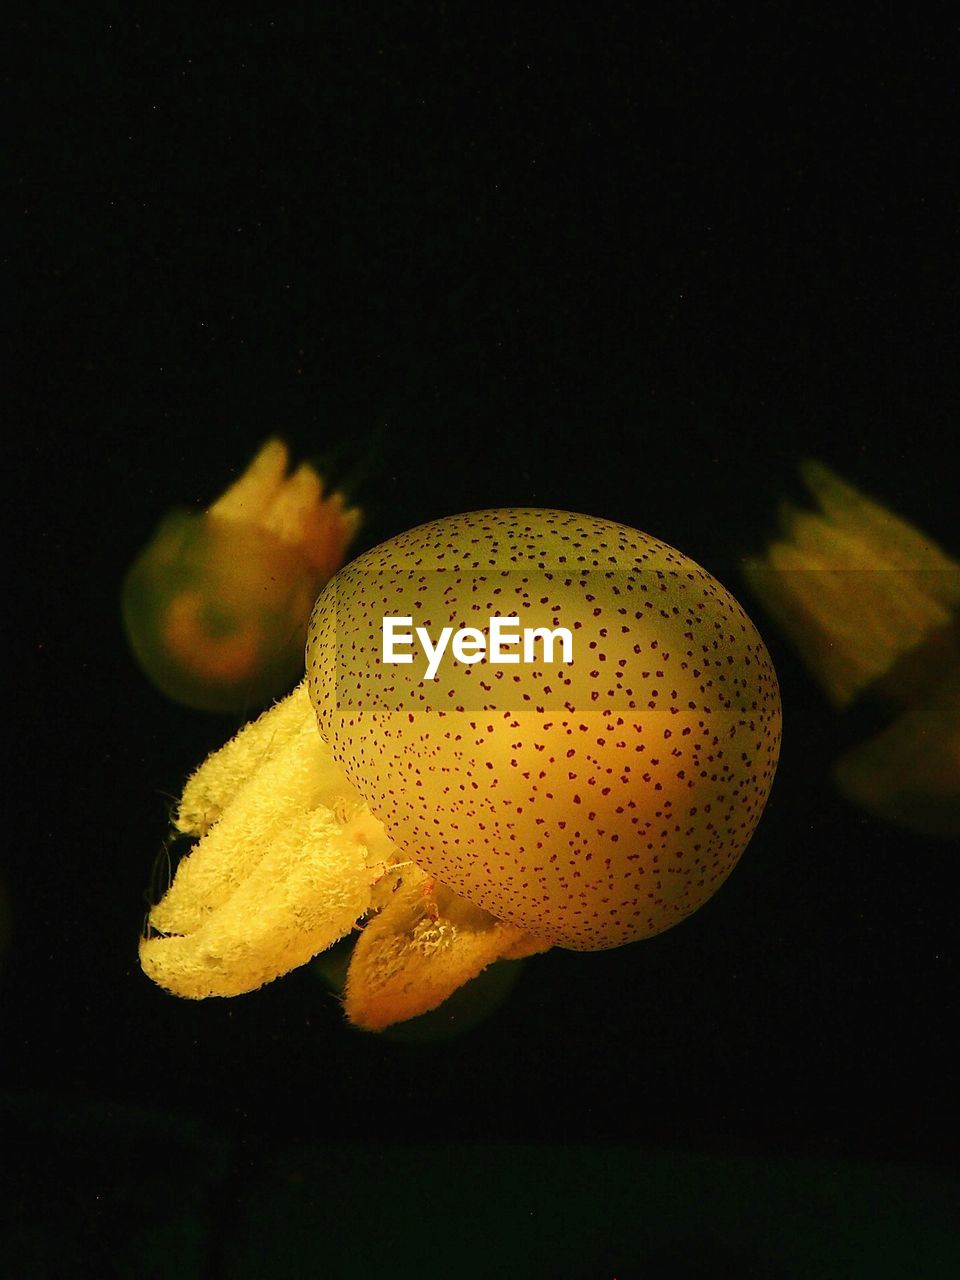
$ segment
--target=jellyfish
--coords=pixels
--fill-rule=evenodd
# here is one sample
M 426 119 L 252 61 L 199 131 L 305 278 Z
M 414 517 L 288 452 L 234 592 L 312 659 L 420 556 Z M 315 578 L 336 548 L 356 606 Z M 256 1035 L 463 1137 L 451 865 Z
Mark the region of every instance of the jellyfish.
M 342 569 L 320 595 L 311 619 L 304 682 L 204 762 L 185 784 L 175 826 L 196 842 L 151 915 L 139 952 L 144 972 L 166 990 L 188 998 L 238 995 L 288 972 L 359 928 L 346 979 L 344 1009 L 353 1025 L 375 1031 L 427 1012 L 498 960 L 527 957 L 556 946 L 589 952 L 656 935 L 695 912 L 722 885 L 751 837 L 769 794 L 779 752 L 781 717 L 778 684 L 762 638 L 730 592 L 693 561 L 661 541 L 610 520 L 551 510 L 506 508 L 434 520 L 376 547 Z
M 321 476 L 307 463 L 288 476 L 288 450 L 280 440 L 267 440 L 242 476 L 202 514 L 178 510 L 169 514 L 125 578 L 121 611 L 129 642 L 145 674 L 169 698 L 196 709 L 241 713 L 286 691 L 302 673 L 303 646 L 310 613 L 319 591 L 340 566 L 361 519 L 340 493 L 325 496 Z
M 783 510 L 784 536 L 744 566 L 749 585 L 795 644 L 812 675 L 838 710 L 869 702 L 878 706 L 886 723 L 879 733 L 844 753 L 833 767 L 836 785 L 849 800 L 879 818 L 922 833 L 949 837 L 960 835 L 960 565 L 924 533 L 815 462 L 803 464 L 802 475 L 819 511 Z

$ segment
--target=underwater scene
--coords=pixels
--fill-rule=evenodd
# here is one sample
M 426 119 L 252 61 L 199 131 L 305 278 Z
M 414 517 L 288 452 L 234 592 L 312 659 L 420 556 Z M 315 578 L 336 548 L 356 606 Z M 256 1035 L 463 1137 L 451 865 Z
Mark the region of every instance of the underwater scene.
M 4 1275 L 450 1277 L 952 1277 L 960 1266 L 955 948 L 960 838 L 960 563 L 955 188 L 945 176 L 951 79 L 937 34 L 720 11 L 710 6 L 555 16 L 402 4 L 379 11 L 293 7 L 268 17 L 120 23 L 93 14 L 25 24 L 39 64 L 23 78 L 11 451 L 9 648 L 13 827 L 0 860 L 0 1114 Z

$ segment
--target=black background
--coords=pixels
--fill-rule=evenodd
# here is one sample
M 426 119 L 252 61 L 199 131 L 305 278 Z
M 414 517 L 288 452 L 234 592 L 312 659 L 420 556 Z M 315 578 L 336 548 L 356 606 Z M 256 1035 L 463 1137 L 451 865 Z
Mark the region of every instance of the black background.
M 887 828 L 850 808 L 831 790 L 829 764 L 863 727 L 836 717 L 741 583 L 738 564 L 774 531 L 778 500 L 799 494 L 795 463 L 817 456 L 958 551 L 956 33 L 863 6 L 851 21 L 714 4 L 602 5 L 578 11 L 404 3 L 290 7 L 223 19 L 204 10 L 156 21 L 50 9 L 24 17 L 12 105 L 19 127 L 11 174 L 16 332 L 7 419 L 10 820 L 0 861 L 14 932 L 0 981 L 0 1038 L 8 1112 L 32 1194 L 61 1176 L 79 1206 L 86 1159 L 103 1147 L 88 1184 L 109 1199 L 119 1178 L 151 1187 L 137 1232 L 153 1231 L 171 1187 L 202 1181 L 169 1152 L 183 1126 L 199 1125 L 198 1149 L 226 1152 L 198 1217 L 217 1238 L 266 1159 L 346 1143 L 394 1153 L 398 1180 L 413 1144 L 459 1156 L 481 1142 L 555 1150 L 681 1150 L 720 1158 L 955 1168 L 956 848 Z M 556 951 L 528 963 L 508 1003 L 479 1029 L 443 1045 L 408 1046 L 350 1031 L 317 977 L 304 969 L 250 997 L 193 1004 L 169 998 L 140 975 L 135 951 L 153 862 L 184 775 L 238 724 L 166 703 L 137 671 L 118 623 L 119 586 L 126 567 L 169 507 L 210 503 L 272 432 L 349 484 L 367 513 L 360 549 L 431 517 L 492 505 L 543 505 L 600 514 L 652 532 L 692 555 L 740 595 L 765 633 L 781 678 L 786 729 L 779 776 L 758 833 L 728 885 L 689 922 L 657 939 L 596 956 Z M 107 1226 L 110 1260 L 121 1253 L 123 1195 L 110 1211 L 76 1209 L 87 1245 Z M 375 1229 L 356 1194 L 358 1231 Z M 436 1221 L 417 1247 L 436 1248 Z

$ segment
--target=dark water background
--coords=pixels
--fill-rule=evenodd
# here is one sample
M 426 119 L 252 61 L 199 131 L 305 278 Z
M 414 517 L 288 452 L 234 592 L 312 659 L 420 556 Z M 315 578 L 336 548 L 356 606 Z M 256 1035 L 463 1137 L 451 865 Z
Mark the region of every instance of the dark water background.
M 36 1274 L 54 1257 L 59 1230 L 110 1268 L 158 1275 L 181 1247 L 180 1274 L 217 1273 L 241 1222 L 248 1242 L 232 1261 L 260 1258 L 255 1207 L 277 1202 L 263 1237 L 278 1241 L 299 1202 L 304 1253 L 348 1275 L 355 1233 L 373 1274 L 402 1274 L 424 1255 L 456 1256 L 451 1170 L 491 1166 L 455 1204 L 471 1223 L 519 1219 L 516 1275 L 660 1274 L 677 1246 L 636 1234 L 631 1178 L 668 1196 L 679 1236 L 748 1250 L 732 1274 L 812 1274 L 762 1269 L 777 1216 L 758 1226 L 750 1209 L 778 1177 L 792 1206 L 832 1176 L 860 1189 L 865 1236 L 884 1215 L 869 1178 L 943 1178 L 956 1170 L 957 849 L 874 823 L 834 794 L 828 767 L 857 729 L 837 718 L 739 582 L 740 558 L 762 547 L 803 456 L 818 457 L 959 552 L 957 425 L 956 33 L 862 14 L 850 23 L 708 5 L 608 6 L 571 16 L 399 4 L 143 23 L 57 8 L 24 16 L 9 263 L 16 285 L 13 385 L 7 414 L 10 816 L 1 862 L 14 933 L 0 981 L 0 1042 L 7 1128 L 23 1180 L 5 1202 Z M 658 939 L 594 956 L 555 951 L 528 964 L 509 1002 L 481 1028 L 447 1044 L 408 1047 L 346 1029 L 336 1004 L 307 969 L 239 1000 L 193 1004 L 169 998 L 140 975 L 135 951 L 152 865 L 184 775 L 238 723 L 177 708 L 151 690 L 128 654 L 117 616 L 123 571 L 170 506 L 209 503 L 272 432 L 352 485 L 368 514 L 360 548 L 435 516 L 491 505 L 543 505 L 600 514 L 652 532 L 695 558 L 738 593 L 764 632 L 781 678 L 786 729 L 779 777 L 759 831 L 729 883 L 694 918 Z M 735 1206 L 703 1229 L 686 1159 L 711 1159 Z M 528 1261 L 577 1230 L 584 1203 L 622 1206 L 567 1263 Z M 28 1242 L 19 1211 L 60 1181 L 66 1200 L 44 1243 Z M 572 1155 L 583 1163 L 541 1204 L 543 1182 Z M 905 1229 L 928 1241 L 921 1204 L 906 1192 Z M 796 1241 L 824 1221 L 817 1210 L 782 1228 Z M 382 1255 L 373 1241 L 385 1215 L 399 1244 Z M 856 1190 L 836 1196 L 842 1238 Z M 349 1244 L 317 1207 L 337 1203 Z

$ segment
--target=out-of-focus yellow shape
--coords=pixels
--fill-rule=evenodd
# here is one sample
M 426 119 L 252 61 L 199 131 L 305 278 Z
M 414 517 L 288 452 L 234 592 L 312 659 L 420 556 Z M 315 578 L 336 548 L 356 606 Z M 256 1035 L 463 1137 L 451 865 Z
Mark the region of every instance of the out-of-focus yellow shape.
M 242 476 L 204 513 L 172 512 L 126 576 L 122 601 L 124 623 L 131 646 L 145 672 L 160 690 L 176 701 L 204 710 L 241 712 L 281 694 L 300 674 L 306 626 L 317 593 L 342 563 L 360 521 L 360 511 L 348 507 L 341 493 L 325 496 L 320 475 L 307 463 L 288 475 L 289 451 L 278 439 L 266 442 Z
M 785 506 L 782 516 L 784 536 L 770 545 L 764 557 L 748 560 L 744 569 L 750 586 L 790 636 L 813 675 L 836 707 L 844 708 L 861 696 L 881 699 L 901 715 L 884 732 L 841 757 L 834 771 L 839 788 L 852 800 L 881 818 L 931 834 L 960 835 L 960 564 L 921 531 L 839 478 L 818 462 L 806 462 L 801 473 L 820 510 L 808 512 Z
M 498 959 L 528 956 L 555 944 L 585 950 L 613 947 L 663 931 L 698 909 L 724 881 L 752 835 L 772 784 L 781 736 L 777 680 L 760 636 L 730 593 L 686 556 L 642 533 L 609 521 L 564 512 L 515 509 L 475 512 L 421 526 L 374 549 L 340 572 L 320 597 L 311 622 L 306 683 L 209 759 L 186 785 L 177 826 L 199 840 L 150 918 L 152 934 L 140 945 L 143 968 L 163 987 L 184 996 L 229 995 L 252 989 L 302 963 L 367 919 L 346 974 L 345 1012 L 359 1026 L 375 1030 L 428 1011 Z M 495 618 L 517 613 L 526 629 L 566 627 L 576 636 L 568 661 L 443 661 L 429 680 L 420 661 L 390 664 L 383 653 L 383 618 L 412 616 L 433 632 L 472 626 L 489 643 Z

